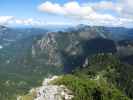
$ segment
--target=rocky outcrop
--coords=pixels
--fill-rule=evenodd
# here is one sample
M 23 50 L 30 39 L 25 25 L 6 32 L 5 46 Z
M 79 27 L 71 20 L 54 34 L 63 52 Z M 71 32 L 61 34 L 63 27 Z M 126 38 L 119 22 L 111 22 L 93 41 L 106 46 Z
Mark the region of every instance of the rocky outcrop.
M 56 66 L 61 66 L 62 63 L 61 62 L 60 53 L 58 49 L 59 49 L 57 45 L 58 45 L 56 39 L 55 41 L 55 37 L 54 33 L 48 33 L 47 36 L 42 37 L 41 39 L 36 42 L 37 43 L 33 45 L 32 50 L 33 53 L 32 54 L 35 58 L 40 59 L 44 62 L 45 65 Z
M 33 94 L 33 93 L 35 94 L 34 97 L 30 97 L 34 99 L 32 100 L 72 100 L 73 97 L 72 92 L 73 91 L 71 91 L 64 86 L 63 85 L 57 86 L 59 85 L 54 85 L 50 84 L 50 82 L 55 80 L 55 79 L 59 78 L 58 76 L 54 76 L 50 78 L 46 78 L 43 82 L 42 86 L 39 86 L 41 87 L 31 89 L 29 94 Z M 18 100 L 26 100 L 24 96 L 20 97 L 18 97 Z

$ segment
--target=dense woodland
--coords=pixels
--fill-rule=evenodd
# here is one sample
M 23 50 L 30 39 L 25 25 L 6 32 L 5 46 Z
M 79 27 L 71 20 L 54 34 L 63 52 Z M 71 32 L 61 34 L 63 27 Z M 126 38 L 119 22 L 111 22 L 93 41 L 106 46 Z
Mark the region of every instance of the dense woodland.
M 130 65 L 121 63 L 119 59 L 111 54 L 100 54 L 96 55 L 89 57 L 89 64 L 83 68 L 84 67 L 80 67 L 75 70 L 70 74 L 65 75 L 61 78 L 54 81 L 54 84 L 58 84 L 59 85 L 63 84 L 73 91 L 75 98 L 74 96 L 73 100 L 131 100 L 133 97 L 133 90 L 132 80 L 133 76 L 132 71 L 133 73 L 133 67 Z

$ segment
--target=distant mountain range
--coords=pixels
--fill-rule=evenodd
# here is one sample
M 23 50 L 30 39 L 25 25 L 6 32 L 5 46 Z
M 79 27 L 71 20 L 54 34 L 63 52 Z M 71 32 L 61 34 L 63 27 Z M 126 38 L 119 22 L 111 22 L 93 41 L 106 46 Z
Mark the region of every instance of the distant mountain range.
M 23 80 L 24 81 L 31 86 L 35 85 L 36 83 L 30 84 L 32 83 L 28 83 L 30 79 L 35 80 L 36 77 L 38 83 L 38 78 L 39 80 L 41 75 L 43 77 L 52 74 L 58 74 L 63 72 L 68 73 L 70 72 L 78 66 L 83 66 L 86 62 L 88 60 L 88 56 L 89 56 L 101 53 L 106 53 L 113 54 L 119 57 L 122 61 L 127 63 L 132 64 L 133 58 L 133 40 L 132 42 L 133 36 L 133 29 L 129 29 L 120 27 L 116 28 L 112 27 L 92 26 L 80 25 L 76 27 L 71 27 L 67 28 L 62 31 L 50 32 L 48 29 L 44 28 L 45 29 L 39 28 L 9 28 L 4 26 L 0 26 L 0 73 L 4 73 L 4 75 L 9 75 L 9 73 L 14 74 L 22 81 Z M 16 84 L 18 83 L 17 81 Z
M 64 66 L 64 62 L 68 67 L 66 60 L 65 59 L 71 58 L 73 63 L 72 65 L 74 68 L 74 61 L 76 61 L 82 64 L 86 58 L 86 56 L 99 53 L 114 53 L 123 59 L 125 59 L 122 57 L 125 57 L 133 55 L 133 42 L 132 40 L 133 36 L 132 31 L 133 29 L 122 28 L 120 27 L 116 28 L 110 27 L 104 27 L 92 26 L 94 27 L 83 25 L 79 25 L 79 26 L 66 29 L 64 32 L 59 31 L 57 32 L 48 32 L 48 30 L 44 29 L 36 29 L 32 28 L 26 29 L 16 29 L 8 28 L 4 26 L 0 26 L 0 46 L 1 44 L 0 57 L 2 62 L 2 66 L 11 66 L 11 63 L 18 64 L 19 62 L 19 66 L 23 66 L 26 60 L 28 62 L 29 58 L 34 61 L 35 59 L 35 63 L 36 67 L 39 64 L 54 66 Z M 82 61 L 82 63 L 79 62 Z

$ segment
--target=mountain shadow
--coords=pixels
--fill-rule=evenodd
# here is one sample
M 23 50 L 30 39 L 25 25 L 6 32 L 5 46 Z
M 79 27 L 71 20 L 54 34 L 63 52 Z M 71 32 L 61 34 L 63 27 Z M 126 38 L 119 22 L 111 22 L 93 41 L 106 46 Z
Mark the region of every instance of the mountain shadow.
M 64 66 L 64 72 L 68 73 L 72 71 L 73 70 L 78 66 L 78 67 L 83 65 L 85 63 L 85 59 L 94 54 L 103 53 L 115 53 L 117 51 L 116 48 L 115 44 L 112 40 L 101 38 L 96 38 L 94 39 L 83 41 L 79 44 L 82 46 L 83 51 L 84 52 L 79 55 L 71 55 L 68 53 L 62 52 L 62 56 L 64 57 L 61 57 L 65 60 L 63 60 Z

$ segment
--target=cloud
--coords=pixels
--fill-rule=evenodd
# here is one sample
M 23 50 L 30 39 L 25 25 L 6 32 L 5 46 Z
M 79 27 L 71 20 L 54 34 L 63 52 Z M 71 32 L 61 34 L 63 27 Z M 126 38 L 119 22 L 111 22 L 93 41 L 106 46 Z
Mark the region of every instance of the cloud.
M 132 18 L 133 20 L 133 0 L 122 0 L 118 3 L 121 5 L 121 13 L 120 11 L 121 16 L 123 16 L 127 18 Z
M 104 1 L 94 2 L 90 2 L 83 4 L 76 1 L 70 1 L 63 4 L 55 3 L 48 1 L 47 1 L 43 3 L 38 6 L 38 10 L 44 13 L 48 13 L 50 14 L 62 16 L 66 18 L 68 17 L 70 19 L 69 22 L 64 22 L 67 23 L 86 23 L 92 25 L 99 25 L 114 26 L 118 26 L 133 27 L 133 0 L 117 0 L 117 2 L 113 2 L 109 0 L 108 1 L 102 0 Z M 55 22 L 57 23 L 51 22 L 44 23 L 46 22 L 41 19 L 31 18 L 27 18 L 23 19 L 17 18 L 13 16 L 0 16 L 0 25 L 5 25 L 12 24 L 23 25 L 42 26 L 46 25 L 48 23 L 52 23 L 57 24 L 60 22 L 56 21 Z
M 62 9 L 65 11 L 67 15 L 76 16 L 86 16 L 94 12 L 92 8 L 88 6 L 81 6 L 76 2 L 69 2 L 63 5 L 65 6 L 61 7 L 65 9 Z
M 115 12 L 120 12 L 122 9 L 121 5 L 117 3 L 114 3 L 110 1 L 100 1 L 102 2 L 91 4 L 91 6 L 92 8 L 97 11 L 98 10 L 105 11 L 103 10 L 110 11 L 111 10 Z
M 102 10 L 112 11 L 118 15 L 119 17 L 132 18 L 133 20 L 133 9 L 132 11 L 133 7 L 133 0 L 118 0 L 118 2 L 114 2 L 116 3 L 109 1 L 100 1 L 102 2 L 92 4 L 92 8 L 96 10 L 96 11 L 99 10 L 104 11 Z
M 41 21 L 33 18 L 29 18 L 27 19 L 15 19 L 15 23 L 17 24 L 24 25 L 30 25 L 34 26 L 35 25 L 40 26 L 44 24 L 45 23 Z
M 118 2 L 104 1 L 103 1 L 92 3 L 89 2 L 85 4 L 79 4 L 78 2 L 74 1 L 70 1 L 62 5 L 57 3 L 53 3 L 49 1 L 47 1 L 38 6 L 38 10 L 45 13 L 60 15 L 72 18 L 78 20 L 83 20 L 87 22 L 92 24 L 93 25 L 100 25 L 117 26 L 129 26 L 133 25 L 133 6 L 133 0 L 118 0 Z M 112 12 L 114 13 L 111 13 Z
M 0 25 L 4 25 L 10 23 L 10 21 L 14 20 L 14 17 L 12 16 L 0 16 Z
M 43 12 L 51 13 L 58 14 L 64 14 L 66 13 L 62 10 L 62 6 L 61 8 L 59 4 L 52 4 L 52 3 L 47 1 L 47 2 L 44 3 L 39 6 L 38 9 Z M 44 9 L 44 7 L 45 7 L 45 8 Z
M 47 25 L 73 25 L 71 23 L 67 22 L 63 22 L 53 21 L 55 22 L 51 21 L 48 21 L 48 22 L 45 20 L 37 18 L 27 18 L 23 19 L 21 18 L 17 18 L 13 16 L 0 16 L 0 25 L 4 25 L 13 26 L 11 25 L 15 26 L 19 25 L 22 26 L 20 25 L 24 26 L 28 26 L 41 27 Z
M 65 4 L 62 6 L 61 5 L 56 3 L 52 3 L 48 1 L 44 3 L 40 5 L 39 4 L 38 10 L 39 8 L 39 11 L 45 12 L 53 14 L 58 14 L 68 16 L 81 16 L 88 15 L 88 14 L 93 12 L 92 8 L 90 7 L 84 7 L 86 6 L 82 7 L 76 2 L 74 0 L 73 2 L 69 2 Z
M 35 18 L 31 18 L 23 19 L 17 18 L 13 16 L 0 16 L 0 25 L 24 25 L 37 26 L 42 26 L 46 24 L 45 22 Z

